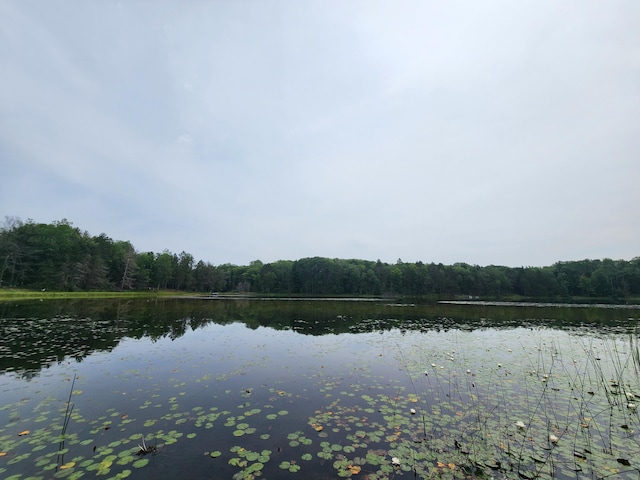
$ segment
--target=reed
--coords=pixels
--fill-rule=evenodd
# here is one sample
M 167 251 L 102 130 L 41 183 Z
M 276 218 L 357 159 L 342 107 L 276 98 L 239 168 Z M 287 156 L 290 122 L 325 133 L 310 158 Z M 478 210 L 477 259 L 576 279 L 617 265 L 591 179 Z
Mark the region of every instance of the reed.
M 69 423 L 73 410 L 74 406 L 71 402 L 72 397 L 77 374 L 74 374 L 73 380 L 72 380 L 68 398 L 66 403 L 66 407 L 63 419 L 63 424 L 60 439 L 59 445 L 58 452 L 64 452 L 66 438 L 66 434 Z M 64 453 L 59 453 L 57 456 L 57 465 L 56 472 L 64 463 Z
M 398 358 L 407 376 L 409 388 L 419 401 L 420 416 L 414 428 L 419 429 L 421 441 L 406 439 L 404 445 L 407 461 L 413 462 L 412 471 L 424 478 L 442 473 L 442 462 L 434 460 L 435 468 L 420 467 L 419 463 L 448 456 L 458 468 L 474 478 L 491 477 L 492 472 L 500 472 L 501 478 L 567 478 L 580 472 L 579 478 L 606 478 L 609 470 L 623 476 L 633 472 L 640 479 L 640 468 L 632 461 L 640 446 L 640 419 L 634 400 L 640 401 L 640 347 L 635 334 L 625 345 L 613 339 L 591 340 L 585 343 L 576 338 L 569 344 L 554 340 L 528 347 L 525 356 L 530 368 L 518 366 L 516 379 L 508 364 L 483 365 L 483 375 L 470 376 L 472 366 L 461 356 L 444 353 L 451 364 L 444 370 L 425 354 L 418 354 L 420 365 L 416 365 L 416 355 L 398 349 Z

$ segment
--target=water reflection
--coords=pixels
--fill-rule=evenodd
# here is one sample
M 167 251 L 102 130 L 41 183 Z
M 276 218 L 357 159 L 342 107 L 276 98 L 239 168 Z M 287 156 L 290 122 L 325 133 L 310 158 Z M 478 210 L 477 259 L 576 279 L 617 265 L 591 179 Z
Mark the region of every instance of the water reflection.
M 238 322 L 251 329 L 265 327 L 275 330 L 290 330 L 303 335 L 320 335 L 346 333 L 382 332 L 397 328 L 406 331 L 446 331 L 453 329 L 468 331 L 490 328 L 543 327 L 580 332 L 591 332 L 595 329 L 602 329 L 604 333 L 634 333 L 640 313 L 636 310 L 619 309 L 539 307 L 535 306 L 519 307 L 508 305 L 456 305 L 448 304 L 424 305 L 345 301 L 295 301 L 162 299 L 158 300 L 97 300 L 29 302 L 0 304 L 0 372 L 13 372 L 27 379 L 43 369 L 66 359 L 82 360 L 93 352 L 110 352 L 125 338 L 160 340 L 181 338 L 188 330 L 197 330 L 212 323 L 223 325 Z
M 489 472 L 496 478 L 531 478 L 543 469 L 555 478 L 572 478 L 573 470 L 557 471 L 558 466 L 574 468 L 574 450 L 591 462 L 582 464 L 587 478 L 597 478 L 617 467 L 618 459 L 633 461 L 640 421 L 637 411 L 627 407 L 625 402 L 640 398 L 640 352 L 636 338 L 637 312 L 628 310 L 459 305 L 393 305 L 375 302 L 190 300 L 177 299 L 153 301 L 103 301 L 41 302 L 1 306 L 0 330 L 0 389 L 4 404 L 0 411 L 0 451 L 6 452 L 6 467 L 0 464 L 0 474 L 55 477 L 74 461 L 76 472 L 85 476 L 126 474 L 130 478 L 180 478 L 186 469 L 196 478 L 247 478 L 261 470 L 266 478 L 285 478 L 302 464 L 301 478 L 347 478 L 359 469 L 370 478 L 434 478 L 447 470 L 451 478 L 467 478 Z M 134 453 L 142 436 L 163 446 L 161 452 L 146 464 Z M 58 452 L 60 426 L 70 397 L 74 406 L 63 459 Z M 549 445 L 550 433 L 558 437 L 558 446 Z M 618 392 L 612 392 L 614 378 Z

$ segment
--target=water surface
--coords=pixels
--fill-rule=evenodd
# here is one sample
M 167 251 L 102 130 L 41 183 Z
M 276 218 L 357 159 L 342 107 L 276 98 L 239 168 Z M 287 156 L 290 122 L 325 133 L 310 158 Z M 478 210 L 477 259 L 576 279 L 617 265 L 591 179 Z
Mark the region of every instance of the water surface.
M 4 478 L 182 478 L 187 470 L 191 478 L 470 478 L 603 478 L 638 478 L 639 422 L 635 401 L 640 402 L 637 311 L 625 309 L 491 306 L 487 305 L 425 305 L 330 301 L 186 300 L 32 302 L 0 305 L 0 475 Z

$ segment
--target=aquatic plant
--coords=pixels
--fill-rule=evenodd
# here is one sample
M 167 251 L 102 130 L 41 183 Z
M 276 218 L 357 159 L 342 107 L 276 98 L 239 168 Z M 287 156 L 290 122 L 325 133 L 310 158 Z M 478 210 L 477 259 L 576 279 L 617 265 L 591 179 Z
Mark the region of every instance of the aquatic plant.
M 138 444 L 139 450 L 137 454 L 138 455 L 154 454 L 157 453 L 158 449 L 157 448 L 157 444 L 154 443 L 153 445 L 147 444 L 145 441 L 144 435 L 142 435 L 141 438 L 141 444 Z

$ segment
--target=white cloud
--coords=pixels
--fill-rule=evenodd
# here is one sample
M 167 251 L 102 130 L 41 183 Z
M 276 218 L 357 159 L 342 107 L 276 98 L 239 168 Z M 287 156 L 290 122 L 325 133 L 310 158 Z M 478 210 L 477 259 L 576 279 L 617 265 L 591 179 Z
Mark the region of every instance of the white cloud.
M 5 213 L 46 221 L 66 217 L 82 228 L 130 240 L 141 250 L 186 250 L 207 261 L 240 263 L 312 255 L 473 263 L 546 264 L 563 259 L 636 256 L 640 237 L 637 151 L 640 110 L 640 35 L 633 22 L 640 8 L 633 0 L 603 4 L 596 2 L 360 2 L 274 2 L 184 3 L 180 2 L 104 4 L 68 2 L 67 8 L 9 0 L 0 4 L 0 43 L 11 46 L 0 51 L 3 73 L 0 82 L 0 162 L 9 179 L 0 196 Z M 26 199 L 19 189 L 37 192 Z

